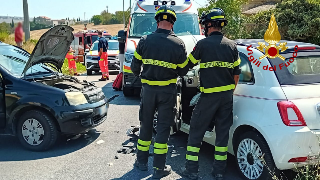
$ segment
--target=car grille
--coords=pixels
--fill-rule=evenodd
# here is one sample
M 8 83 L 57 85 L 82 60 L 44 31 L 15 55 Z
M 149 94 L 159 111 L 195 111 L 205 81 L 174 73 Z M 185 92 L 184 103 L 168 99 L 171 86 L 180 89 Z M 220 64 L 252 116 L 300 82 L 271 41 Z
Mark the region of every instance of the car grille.
M 108 60 L 118 60 L 118 57 L 116 56 L 108 56 Z
M 106 120 L 107 116 L 107 114 L 105 114 L 101 116 L 100 115 L 94 116 L 92 119 L 93 124 L 96 125 L 100 124 L 101 123 Z

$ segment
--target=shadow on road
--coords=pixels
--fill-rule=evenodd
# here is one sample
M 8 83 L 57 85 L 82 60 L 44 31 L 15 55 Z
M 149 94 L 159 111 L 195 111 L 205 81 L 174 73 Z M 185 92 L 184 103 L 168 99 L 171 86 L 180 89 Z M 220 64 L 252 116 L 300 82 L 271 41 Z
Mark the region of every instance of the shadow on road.
M 167 164 L 172 166 L 172 171 L 176 173 L 181 176 L 181 169 L 185 164 L 186 151 L 188 135 L 184 133 L 180 132 L 178 134 L 171 136 L 168 144 L 169 148 L 167 159 Z M 212 169 L 212 166 L 214 158 L 214 146 L 204 143 L 201 147 L 199 158 L 200 171 L 199 174 L 199 179 L 212 179 L 211 173 Z M 139 170 L 133 167 L 133 169 L 122 176 L 118 178 L 112 180 L 121 180 L 128 179 L 132 180 L 147 179 L 151 179 L 153 171 L 152 167 L 153 163 L 153 157 L 150 155 L 148 164 L 149 170 L 145 172 Z M 236 162 L 234 156 L 228 153 L 228 165 L 225 180 L 242 180 L 236 170 Z M 186 178 L 181 177 L 180 180 L 185 180 Z M 152 146 L 151 151 L 152 153 Z
M 37 152 L 29 151 L 23 148 L 18 139 L 18 138 L 11 136 L 0 136 L 0 161 L 24 161 L 42 159 L 61 156 L 77 151 L 85 147 L 95 141 L 99 137 L 101 133 L 96 131 L 95 129 L 91 129 L 87 134 L 83 135 L 77 139 L 73 140 L 69 140 L 64 136 L 59 137 L 58 141 L 52 148 L 47 151 L 43 152 Z

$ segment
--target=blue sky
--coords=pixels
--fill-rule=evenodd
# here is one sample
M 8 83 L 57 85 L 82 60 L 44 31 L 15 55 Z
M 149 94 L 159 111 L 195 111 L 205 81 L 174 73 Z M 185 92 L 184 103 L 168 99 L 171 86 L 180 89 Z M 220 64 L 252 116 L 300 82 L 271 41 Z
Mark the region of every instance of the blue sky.
M 92 17 L 93 15 L 100 14 L 101 11 L 106 10 L 106 6 L 108 6 L 109 12 L 113 13 L 116 11 L 122 11 L 122 0 L 28 0 L 29 8 L 29 14 L 30 18 L 41 16 L 46 16 L 52 19 L 64 19 L 68 17 L 70 18 L 79 18 L 84 19 L 84 12 L 86 12 L 85 18 L 87 19 Z M 23 5 L 22 0 L 0 0 L 0 16 L 14 16 L 23 17 Z M 205 5 L 208 0 L 194 0 L 200 5 Z M 129 8 L 129 0 L 125 0 L 125 9 Z

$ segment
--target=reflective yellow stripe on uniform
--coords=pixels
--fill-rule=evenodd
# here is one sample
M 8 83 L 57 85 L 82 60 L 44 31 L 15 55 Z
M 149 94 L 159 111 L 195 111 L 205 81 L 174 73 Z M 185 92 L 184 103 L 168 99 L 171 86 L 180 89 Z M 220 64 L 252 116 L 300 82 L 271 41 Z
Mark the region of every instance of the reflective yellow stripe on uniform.
M 141 151 L 149 151 L 149 146 L 146 147 L 144 146 L 137 145 L 137 149 Z
M 211 17 L 211 19 L 213 19 L 224 18 L 224 16 L 215 16 Z
M 212 88 L 208 88 L 200 87 L 200 91 L 205 93 L 209 93 L 220 92 L 231 90 L 235 88 L 235 85 L 233 84 L 229 84 L 231 85 L 216 87 Z
M 215 151 L 222 152 L 227 152 L 228 151 L 228 147 L 221 147 L 215 146 Z
M 234 62 L 234 67 L 239 66 L 241 62 L 241 61 L 240 57 L 238 60 Z
M 221 61 L 211 61 L 213 62 L 200 63 L 200 68 L 204 68 L 219 67 L 224 67 L 233 69 L 234 68 L 234 64 L 232 63 Z
M 138 140 L 138 144 L 145 146 L 149 146 L 151 143 L 151 141 L 144 141 L 140 139 Z
M 142 60 L 142 56 L 140 55 L 139 55 L 135 50 L 134 55 L 138 60 Z
M 141 79 L 141 82 L 149 85 L 156 86 L 154 85 L 161 86 L 166 86 L 171 84 L 175 84 L 177 81 L 177 79 L 174 79 L 166 81 L 152 81 L 144 79 Z
M 188 57 L 185 62 L 181 64 L 176 65 L 181 68 L 184 68 L 186 65 L 187 67 L 187 65 L 189 61 Z
M 144 65 L 145 64 L 154 65 L 163 67 L 171 69 L 176 69 L 177 67 L 177 65 L 175 64 L 163 61 L 150 59 L 142 59 Z
M 186 158 L 187 160 L 194 161 L 198 161 L 198 156 L 196 156 L 188 155 L 187 153 Z
M 132 71 L 127 69 L 123 69 L 123 72 L 130 73 L 134 73 Z
M 165 144 L 155 143 L 154 146 L 155 148 L 162 149 L 166 149 L 167 148 L 167 144 Z
M 200 149 L 200 148 L 197 147 L 187 146 L 187 151 L 192 152 L 199 153 Z
M 227 155 L 222 156 L 220 155 L 215 155 L 215 159 L 218 160 L 222 161 L 227 160 Z
M 197 64 L 200 60 L 196 60 L 192 54 L 190 54 L 188 58 L 189 59 L 190 59 L 193 64 Z

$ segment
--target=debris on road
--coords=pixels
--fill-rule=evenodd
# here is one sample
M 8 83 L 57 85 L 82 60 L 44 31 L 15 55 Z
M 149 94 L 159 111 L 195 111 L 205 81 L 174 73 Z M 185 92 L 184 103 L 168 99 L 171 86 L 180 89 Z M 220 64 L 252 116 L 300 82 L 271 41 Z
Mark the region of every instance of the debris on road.
M 101 140 L 97 141 L 97 144 L 101 144 L 105 142 L 104 140 Z
M 115 159 L 119 159 L 119 158 L 116 154 Z
M 131 128 L 127 130 L 127 135 L 129 136 L 136 135 L 134 136 L 139 136 L 140 131 L 138 130 L 140 130 L 140 126 L 131 126 Z

